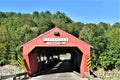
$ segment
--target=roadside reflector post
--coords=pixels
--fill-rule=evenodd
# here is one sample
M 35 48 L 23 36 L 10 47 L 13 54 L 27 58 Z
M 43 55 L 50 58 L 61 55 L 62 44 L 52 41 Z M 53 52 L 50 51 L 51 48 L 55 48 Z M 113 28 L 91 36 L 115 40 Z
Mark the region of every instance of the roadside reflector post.
M 87 67 L 90 68 L 91 66 L 91 58 L 88 58 L 87 61 Z
M 23 66 L 23 58 L 20 56 L 18 56 L 17 63 L 22 69 Z

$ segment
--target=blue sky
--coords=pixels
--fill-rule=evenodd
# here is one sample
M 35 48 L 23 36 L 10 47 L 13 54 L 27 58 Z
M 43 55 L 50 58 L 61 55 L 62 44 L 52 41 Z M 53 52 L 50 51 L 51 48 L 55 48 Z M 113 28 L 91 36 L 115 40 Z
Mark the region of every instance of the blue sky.
M 33 11 L 37 11 L 39 12 L 48 10 L 52 13 L 55 13 L 56 11 L 60 11 L 64 13 L 68 16 L 74 21 L 79 21 L 85 23 L 95 23 L 104 22 L 112 24 L 116 22 L 120 22 L 120 1 L 118 0 L 0 0 L 0 11 L 5 12 L 15 12 L 28 13 L 32 13 Z

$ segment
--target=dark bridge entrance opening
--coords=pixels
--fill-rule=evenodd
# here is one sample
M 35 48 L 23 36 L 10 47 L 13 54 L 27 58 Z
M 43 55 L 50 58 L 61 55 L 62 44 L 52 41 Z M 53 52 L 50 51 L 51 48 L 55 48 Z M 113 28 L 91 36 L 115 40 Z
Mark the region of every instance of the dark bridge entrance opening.
M 38 71 L 35 75 L 34 73 L 34 76 L 38 75 L 49 74 L 55 73 L 68 72 L 74 72 L 72 71 L 80 72 L 80 65 L 83 53 L 76 47 L 37 47 L 30 53 L 33 54 L 37 54 L 38 67 Z

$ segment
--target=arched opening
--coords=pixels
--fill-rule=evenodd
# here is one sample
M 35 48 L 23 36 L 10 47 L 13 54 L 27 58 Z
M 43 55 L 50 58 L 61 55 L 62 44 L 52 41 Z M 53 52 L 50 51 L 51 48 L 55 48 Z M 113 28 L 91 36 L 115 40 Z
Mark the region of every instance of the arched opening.
M 34 48 L 30 54 L 37 54 L 38 68 L 37 66 L 38 70 L 37 73 L 34 74 L 34 76 L 37 75 L 49 74 L 56 73 L 68 72 L 72 72 L 75 71 L 80 73 L 80 69 L 81 61 L 83 53 L 76 47 L 37 47 L 35 48 Z

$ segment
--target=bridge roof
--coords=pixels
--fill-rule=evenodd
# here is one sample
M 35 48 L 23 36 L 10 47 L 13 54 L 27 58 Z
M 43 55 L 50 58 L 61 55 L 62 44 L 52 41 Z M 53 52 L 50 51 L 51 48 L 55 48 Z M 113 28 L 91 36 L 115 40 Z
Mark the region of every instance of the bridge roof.
M 22 50 L 23 48 L 23 53 L 27 53 L 26 54 L 30 53 L 30 51 L 31 51 L 36 47 L 68 47 L 77 46 L 75 47 L 80 46 L 81 51 L 86 48 L 86 50 L 89 48 L 93 48 L 91 45 L 83 41 L 68 33 L 57 27 L 54 28 L 46 32 L 31 40 L 27 42 L 22 45 L 21 46 Z

